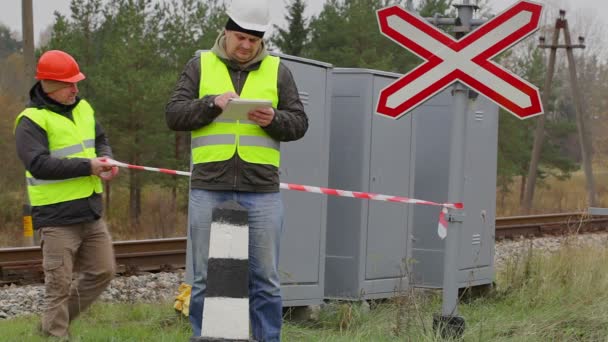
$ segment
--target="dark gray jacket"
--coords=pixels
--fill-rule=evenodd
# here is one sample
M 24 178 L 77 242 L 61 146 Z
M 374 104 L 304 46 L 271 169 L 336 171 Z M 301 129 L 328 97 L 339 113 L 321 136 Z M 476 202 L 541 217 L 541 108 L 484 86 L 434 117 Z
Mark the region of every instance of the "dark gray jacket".
M 232 158 L 226 161 L 198 164 L 194 166 L 191 182 L 191 187 L 196 189 L 241 191 L 254 192 L 279 192 L 279 175 L 276 166 L 248 163 L 240 159 L 236 153 Z M 209 106 L 218 94 L 205 96 L 199 99 L 199 86 L 201 74 L 200 65 L 200 59 L 197 55 L 188 62 L 179 79 L 171 97 L 166 107 L 166 121 L 169 128 L 178 131 L 193 131 L 211 123 L 221 112 L 220 108 Z M 294 80 L 290 71 L 284 64 L 280 63 L 278 75 L 278 95 L 279 99 L 274 118 L 270 125 L 262 129 L 275 140 L 284 142 L 300 139 L 308 129 L 308 120 Z M 223 47 L 224 35 L 220 34 L 212 51 L 227 65 L 236 93 L 240 93 L 250 71 L 259 69 L 262 59 L 268 54 L 264 46 L 254 59 L 245 66 L 241 66 L 229 60 Z
M 15 131 L 17 153 L 25 167 L 35 178 L 48 180 L 73 178 L 91 175 L 90 161 L 85 158 L 62 159 L 51 157 L 47 135 L 43 129 L 27 117 L 23 117 L 19 122 Z M 61 226 L 93 221 L 101 217 L 103 209 L 101 195 L 92 193 L 90 197 L 49 205 L 31 207 L 34 229 L 50 226 Z M 53 100 L 46 95 L 38 82 L 30 89 L 30 100 L 27 106 L 43 109 L 47 109 L 73 120 L 72 111 L 80 101 L 79 97 L 74 105 L 66 106 Z M 97 156 L 103 156 L 112 157 L 112 151 L 102 127 L 96 121 L 95 132 L 96 130 L 95 146 Z

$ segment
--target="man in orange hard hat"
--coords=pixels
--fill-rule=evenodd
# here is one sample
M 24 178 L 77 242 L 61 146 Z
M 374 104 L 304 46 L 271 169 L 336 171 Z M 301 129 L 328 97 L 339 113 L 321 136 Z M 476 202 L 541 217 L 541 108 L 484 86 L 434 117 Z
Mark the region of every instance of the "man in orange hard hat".
M 41 331 L 45 336 L 67 337 L 69 324 L 101 294 L 110 282 L 115 272 L 115 261 L 111 239 L 106 224 L 102 218 L 102 179 L 111 180 L 119 170 L 102 158 L 112 156 L 112 152 L 103 129 L 95 119 L 94 111 L 88 102 L 78 97 L 77 83 L 85 78 L 74 58 L 63 51 L 53 50 L 44 53 L 38 61 L 36 77 L 39 81 L 30 90 L 30 100 L 26 108 L 16 117 L 15 128 L 17 152 L 26 169 L 25 174 L 34 227 L 41 235 L 46 292 L 45 297 L 46 308 L 42 316 Z

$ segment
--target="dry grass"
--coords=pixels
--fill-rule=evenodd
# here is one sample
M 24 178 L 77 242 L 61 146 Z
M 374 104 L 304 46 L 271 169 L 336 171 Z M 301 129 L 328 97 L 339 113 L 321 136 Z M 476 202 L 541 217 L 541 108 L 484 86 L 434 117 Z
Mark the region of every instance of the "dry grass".
M 106 219 L 114 241 L 140 239 L 168 238 L 186 235 L 187 216 L 186 211 L 187 195 L 178 193 L 176 205 L 172 203 L 171 189 L 156 187 L 145 188 L 142 192 L 142 212 L 139 225 L 130 225 L 129 220 L 129 195 L 127 189 L 117 187 L 113 188 L 111 207 L 106 212 Z M 22 209 L 23 195 L 19 192 L 0 194 L 0 227 L 3 231 L 0 235 L 0 247 L 15 247 L 24 246 L 22 219 Z
M 23 225 L 22 221 L 23 217 L 22 214 L 23 210 L 22 206 L 23 200 L 23 194 L 18 191 L 4 191 L 0 196 L 0 229 L 2 230 L 0 234 L 0 246 L 21 246 L 23 243 Z
M 583 171 L 574 172 L 569 180 L 561 180 L 551 177 L 545 180 L 544 184 L 538 184 L 535 192 L 531 214 L 561 213 L 566 212 L 586 211 L 589 206 L 587 201 L 586 182 Z M 520 206 L 520 179 L 516 179 L 513 184 L 509 192 L 503 197 L 501 193 L 497 193 L 497 216 L 501 217 L 523 215 Z M 595 166 L 594 175 L 599 206 L 604 207 L 608 206 L 608 182 L 606 178 L 608 171 Z
M 107 220 L 114 240 L 129 240 L 177 237 L 186 235 L 187 216 L 186 212 L 187 194 L 177 194 L 177 203 L 173 203 L 171 189 L 156 187 L 147 187 L 142 193 L 142 214 L 138 225 L 133 225 L 129 223 L 129 195 L 127 189 L 120 189 L 113 190 L 111 207 L 109 211 Z

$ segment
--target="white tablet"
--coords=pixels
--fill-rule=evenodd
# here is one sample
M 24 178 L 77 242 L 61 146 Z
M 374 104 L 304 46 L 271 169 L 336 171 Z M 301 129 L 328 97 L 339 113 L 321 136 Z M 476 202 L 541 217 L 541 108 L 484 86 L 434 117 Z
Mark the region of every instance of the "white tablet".
M 248 120 L 248 112 L 258 107 L 271 107 L 273 103 L 269 100 L 259 99 L 244 99 L 236 98 L 229 100 L 225 108 L 219 117 L 220 118 L 234 120 Z

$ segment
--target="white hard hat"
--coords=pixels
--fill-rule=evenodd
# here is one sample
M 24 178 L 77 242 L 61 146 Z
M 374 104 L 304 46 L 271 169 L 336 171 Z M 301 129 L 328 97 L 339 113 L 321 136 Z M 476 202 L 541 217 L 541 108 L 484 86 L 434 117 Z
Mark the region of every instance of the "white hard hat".
M 237 24 L 241 27 L 248 30 L 264 32 L 270 28 L 270 13 L 268 0 L 233 0 L 230 7 L 227 12 L 228 16 Z

